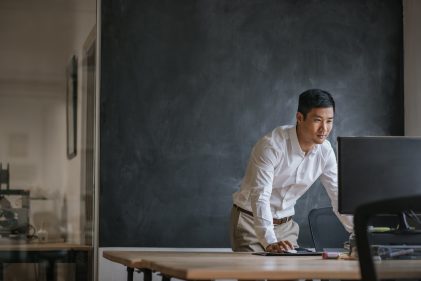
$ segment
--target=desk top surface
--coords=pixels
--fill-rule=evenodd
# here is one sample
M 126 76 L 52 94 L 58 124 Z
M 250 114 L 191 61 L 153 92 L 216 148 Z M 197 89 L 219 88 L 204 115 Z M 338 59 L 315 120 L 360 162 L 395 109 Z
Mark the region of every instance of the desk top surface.
M 104 251 L 103 255 L 105 258 L 128 267 L 150 269 L 168 276 L 188 280 L 229 279 L 351 279 L 360 279 L 360 274 L 358 261 L 352 260 L 325 260 L 320 257 L 302 257 L 258 256 L 247 253 L 213 252 L 171 252 L 125 251 Z M 380 269 L 380 277 L 387 278 L 419 278 L 421 274 L 421 261 L 417 260 L 405 261 L 383 261 L 378 264 Z
M 92 246 L 78 244 L 66 243 L 17 243 L 15 244 L 0 244 L 0 251 L 50 251 L 67 250 L 84 251 L 88 251 L 92 250 Z

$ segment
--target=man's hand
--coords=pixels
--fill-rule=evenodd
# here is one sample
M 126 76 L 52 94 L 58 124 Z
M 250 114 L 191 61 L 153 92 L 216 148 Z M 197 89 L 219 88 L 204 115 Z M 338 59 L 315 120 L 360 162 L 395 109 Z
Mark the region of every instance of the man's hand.
M 270 244 L 266 247 L 265 251 L 267 252 L 278 253 L 285 251 L 294 249 L 294 248 L 291 242 L 287 240 L 282 240 L 284 241 L 279 241 L 275 243 Z

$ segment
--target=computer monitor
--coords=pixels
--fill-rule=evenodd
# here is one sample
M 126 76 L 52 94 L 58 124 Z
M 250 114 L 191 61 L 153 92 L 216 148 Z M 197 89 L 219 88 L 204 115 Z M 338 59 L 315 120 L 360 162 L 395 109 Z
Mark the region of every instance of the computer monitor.
M 386 199 L 408 196 L 421 195 L 421 137 L 338 137 L 338 179 L 339 183 L 338 198 L 338 211 L 343 214 L 353 214 L 357 206 L 366 203 Z

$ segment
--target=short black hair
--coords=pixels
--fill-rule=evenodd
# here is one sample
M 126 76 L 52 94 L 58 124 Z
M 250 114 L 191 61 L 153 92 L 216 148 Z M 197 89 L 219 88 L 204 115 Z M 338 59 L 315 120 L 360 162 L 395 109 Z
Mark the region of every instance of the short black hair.
M 308 112 L 309 112 L 314 108 L 325 108 L 332 107 L 335 113 L 335 103 L 333 98 L 330 93 L 326 91 L 318 89 L 310 89 L 300 94 L 299 99 L 298 112 L 302 113 L 305 119 Z

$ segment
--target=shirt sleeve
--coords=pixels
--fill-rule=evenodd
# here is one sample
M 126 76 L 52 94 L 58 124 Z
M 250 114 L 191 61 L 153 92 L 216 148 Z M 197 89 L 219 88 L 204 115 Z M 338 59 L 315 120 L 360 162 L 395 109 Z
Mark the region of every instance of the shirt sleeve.
M 338 174 L 337 163 L 335 155 L 332 148 L 330 150 L 329 155 L 320 179 L 331 201 L 332 206 L 335 214 L 349 233 L 353 232 L 353 216 L 347 215 L 343 215 L 339 214 L 338 209 Z
M 254 226 L 258 240 L 263 246 L 265 249 L 269 244 L 277 242 L 277 239 L 274 230 L 273 221 L 273 217 L 270 206 L 270 197 L 271 197 L 275 166 L 278 161 L 277 160 L 279 153 L 272 148 L 260 143 L 256 145 L 252 152 L 252 154 L 249 162 L 248 175 L 247 175 L 251 189 L 250 198 L 254 221 Z

